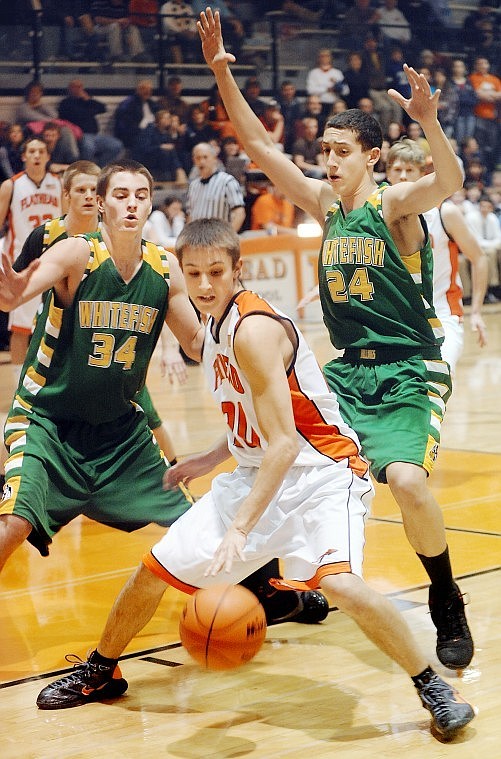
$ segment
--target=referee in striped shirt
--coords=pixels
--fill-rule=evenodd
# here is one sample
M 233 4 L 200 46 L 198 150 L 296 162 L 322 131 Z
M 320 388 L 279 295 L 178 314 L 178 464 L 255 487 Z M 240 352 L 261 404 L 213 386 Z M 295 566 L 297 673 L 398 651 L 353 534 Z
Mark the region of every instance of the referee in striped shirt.
M 199 176 L 191 181 L 188 188 L 187 203 L 187 213 L 189 222 L 201 218 L 215 218 L 229 222 L 234 230 L 238 233 L 245 219 L 245 206 L 243 194 L 239 182 L 231 175 L 218 169 L 218 161 L 216 151 L 209 143 L 199 143 L 193 149 L 192 153 L 193 163 L 197 167 Z

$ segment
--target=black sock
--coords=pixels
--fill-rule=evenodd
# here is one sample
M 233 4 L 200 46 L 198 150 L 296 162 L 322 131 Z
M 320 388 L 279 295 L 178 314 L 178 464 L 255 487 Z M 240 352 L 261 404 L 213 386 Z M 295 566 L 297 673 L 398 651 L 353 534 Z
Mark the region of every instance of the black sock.
M 4 473 L 0 473 L 0 494 L 5 484 L 5 475 Z
M 101 667 L 105 667 L 114 670 L 118 662 L 118 659 L 111 659 L 103 656 L 95 649 L 91 654 L 88 661 Z
M 172 467 L 178 463 L 177 461 L 177 457 L 174 457 L 173 459 L 168 462 L 170 467 Z
M 425 685 L 429 683 L 431 678 L 436 674 L 433 669 L 428 665 L 421 673 L 416 676 L 411 677 L 412 680 L 416 688 L 420 689 Z
M 417 555 L 424 567 L 429 577 L 435 593 L 438 597 L 445 598 L 454 590 L 454 582 L 449 555 L 448 546 L 440 556 L 428 557 L 418 554 Z
M 271 578 L 281 578 L 278 559 L 275 558 L 240 582 L 240 584 L 247 588 L 256 595 L 265 610 L 268 622 L 276 618 L 280 618 L 289 614 L 297 608 L 298 604 L 298 597 L 295 591 L 287 591 L 277 590 L 270 585 L 268 581 Z

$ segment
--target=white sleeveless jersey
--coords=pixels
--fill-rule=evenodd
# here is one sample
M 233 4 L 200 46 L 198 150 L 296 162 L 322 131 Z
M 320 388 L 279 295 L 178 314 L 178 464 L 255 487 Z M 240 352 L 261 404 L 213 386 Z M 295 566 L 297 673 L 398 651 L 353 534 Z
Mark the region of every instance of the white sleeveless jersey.
M 288 381 L 294 416 L 300 447 L 294 466 L 322 466 L 342 459 L 361 477 L 368 472 L 368 464 L 360 456 L 360 446 L 356 433 L 342 420 L 335 394 L 330 392 L 317 361 L 300 332 L 289 318 L 251 291 L 240 291 L 231 301 L 221 321 L 217 323 L 211 318 L 207 322 L 203 355 L 203 365 L 208 385 L 227 420 L 229 449 L 239 465 L 246 467 L 259 467 L 267 444 L 257 420 L 249 384 L 239 367 L 234 352 L 234 341 L 237 330 L 243 319 L 252 314 L 267 315 L 282 322 L 295 350 L 294 357 L 288 371 Z
M 59 179 L 55 174 L 47 173 L 39 186 L 23 171 L 12 177 L 13 191 L 8 216 L 8 229 L 4 248 L 13 263 L 17 258 L 28 235 L 37 227 L 49 220 L 62 214 L 62 187 Z
M 462 296 L 462 286 L 459 274 L 459 267 L 458 258 L 459 252 L 457 244 L 450 239 L 443 225 L 439 208 L 435 207 L 423 214 L 428 227 L 433 253 L 433 297 L 435 310 L 439 319 L 453 315 L 460 317 L 463 315 Z

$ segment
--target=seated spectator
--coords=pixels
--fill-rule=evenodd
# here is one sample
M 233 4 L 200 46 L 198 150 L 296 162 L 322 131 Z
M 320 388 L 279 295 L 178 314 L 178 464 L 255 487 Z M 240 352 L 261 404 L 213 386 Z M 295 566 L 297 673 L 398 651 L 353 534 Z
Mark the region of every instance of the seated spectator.
M 97 163 L 101 168 L 114 160 L 125 151 L 123 144 L 118 138 L 101 132 L 96 118 L 98 114 L 106 113 L 106 105 L 92 97 L 85 89 L 80 79 L 73 79 L 68 86 L 68 95 L 60 101 L 58 109 L 60 117 L 78 125 L 83 133 L 80 142 L 80 158 Z
M 397 45 L 391 45 L 387 67 L 388 83 L 388 87 L 396 90 L 406 98 L 410 98 L 411 94 L 411 89 L 403 67 L 405 60 L 402 47 Z M 402 111 L 402 119 L 408 114 Z
M 408 138 L 417 142 L 426 156 L 430 155 L 431 151 L 430 147 L 426 139 L 419 123 L 414 121 L 412 121 L 407 125 L 406 132 Z
M 129 149 L 133 148 L 140 136 L 142 130 L 152 123 L 154 123 L 156 110 L 160 109 L 157 102 L 153 97 L 153 85 L 150 79 L 143 79 L 138 82 L 134 93 L 125 98 L 118 106 L 115 112 L 115 118 L 114 135 Z
M 217 0 L 216 7 L 220 14 L 221 25 L 223 37 L 225 41 L 225 49 L 235 55 L 238 61 L 242 44 L 245 38 L 245 30 L 244 25 L 238 13 L 238 4 L 221 0 Z M 206 10 L 207 4 L 206 0 L 192 0 L 191 4 L 195 16 L 198 20 L 201 12 Z
M 391 147 L 394 143 L 400 140 L 405 131 L 401 122 L 391 122 L 388 127 L 385 137 L 387 137 Z
M 203 101 L 199 105 L 204 110 L 208 122 L 213 131 L 216 133 L 220 141 L 229 136 L 235 137 L 238 141 L 238 136 L 235 128 L 229 118 L 225 107 L 222 101 L 217 85 L 213 85 L 209 98 Z
M 385 134 L 391 121 L 400 121 L 403 112 L 401 108 L 388 94 L 388 79 L 385 58 L 380 50 L 377 36 L 369 32 L 364 41 L 364 46 L 362 54 L 362 72 L 368 76 L 368 95 L 372 99 L 378 120 Z
M 335 115 L 342 112 L 346 111 L 348 108 L 346 101 L 342 99 L 339 99 L 333 104 L 332 109 L 328 117 Z
M 79 151 L 77 140 L 82 138 L 82 132 L 80 128 L 72 123 L 65 120 L 59 120 L 57 111 L 54 107 L 42 101 L 44 89 L 41 83 L 37 81 L 32 81 L 25 87 L 23 103 L 17 108 L 16 119 L 23 127 L 28 129 L 31 133 L 39 135 L 43 128 L 44 123 L 49 121 L 58 123 L 61 128 L 61 144 L 66 155 L 73 155 L 71 162 L 79 159 Z
M 294 205 L 288 200 L 284 194 L 280 191 L 271 183 L 267 183 L 266 188 L 258 195 L 253 204 L 251 210 L 251 230 L 262 230 L 269 234 L 296 234 L 296 229 L 294 225 L 295 211 Z
M 475 182 L 483 190 L 485 187 L 487 180 L 487 168 L 480 159 L 470 159 L 464 166 L 465 182 Z
M 471 211 L 479 209 L 479 201 L 482 194 L 482 189 L 478 182 L 466 181 L 464 186 L 465 194 L 463 205 L 463 211 L 465 215 Z
M 454 136 L 460 146 L 465 139 L 474 135 L 475 125 L 475 118 L 474 109 L 477 102 L 477 96 L 473 87 L 467 75 L 467 71 L 466 66 L 463 60 L 457 58 L 452 61 L 451 72 L 451 85 L 456 92 L 458 100 L 458 107 L 454 129 Z
M 499 220 L 493 211 L 493 203 L 487 194 L 482 194 L 479 200 L 478 208 L 474 208 L 466 213 L 465 219 L 469 227 L 475 236 L 480 246 L 487 256 L 488 260 L 488 290 L 485 302 L 498 302 L 500 279 L 501 249 L 501 226 Z
M 316 67 L 310 69 L 307 75 L 306 88 L 308 95 L 317 95 L 322 103 L 323 115 L 326 116 L 330 111 L 334 102 L 341 97 L 346 99 L 349 94 L 349 90 L 348 86 L 344 80 L 343 72 L 339 69 L 334 67 L 331 50 L 327 48 L 323 48 L 318 51 Z
M 60 30 L 60 38 L 59 55 L 70 60 L 92 60 L 95 55 L 97 37 L 95 32 L 93 19 L 89 11 L 89 3 L 84 0 L 43 0 L 42 6 L 44 11 L 44 18 L 57 25 Z M 79 43 L 83 42 L 83 49 Z
M 95 23 L 95 31 L 98 36 L 105 39 L 107 43 L 106 59 L 110 62 L 125 60 L 125 48 L 133 61 L 140 61 L 146 59 L 144 48 L 140 32 L 137 26 L 130 21 L 127 0 L 91 0 L 90 7 L 91 13 Z
M 177 197 L 173 195 L 167 195 L 156 210 L 152 212 L 144 228 L 144 238 L 149 240 L 168 249 L 173 249 L 176 240 L 185 225 L 185 215 L 181 200 Z
M 398 0 L 384 0 L 384 4 L 377 10 L 378 27 L 381 34 L 383 46 L 387 49 L 391 49 L 396 44 L 400 45 L 404 50 L 408 50 L 411 40 L 411 31 L 409 23 L 398 6 Z
M 369 98 L 369 77 L 367 71 L 362 69 L 362 58 L 360 53 L 355 51 L 350 51 L 347 57 L 347 66 L 343 72 L 344 80 L 349 89 L 349 91 L 345 98 L 348 108 L 354 108 L 358 107 L 358 102 L 363 98 Z
M 261 86 L 257 76 L 250 76 L 245 82 L 243 93 L 245 99 L 255 114 L 259 117 L 263 115 L 265 109 L 266 103 L 260 96 L 261 94 Z
M 382 182 L 386 180 L 386 167 L 389 150 L 391 146 L 389 141 L 387 138 L 383 138 L 382 143 L 379 159 L 377 163 L 374 167 L 374 180 L 378 183 Z
M 297 138 L 293 145 L 292 152 L 294 162 L 303 172 L 306 176 L 314 178 L 322 178 L 326 176 L 326 170 L 322 155 L 322 150 L 318 134 L 318 123 L 316 119 L 310 117 L 306 117 L 301 120 L 302 130 L 302 136 Z
M 284 129 L 284 119 L 277 102 L 273 100 L 265 103 L 263 114 L 261 115 L 260 120 L 273 141 L 276 147 L 283 151 Z
M 46 143 L 48 151 L 50 155 L 50 160 L 48 168 L 52 173 L 61 174 L 66 170 L 71 163 L 78 159 L 78 155 L 75 159 L 72 153 L 67 151 L 65 144 L 61 139 L 61 128 L 56 122 L 46 122 L 43 127 L 41 135 L 41 139 Z
M 203 103 L 193 105 L 187 125 L 185 142 L 187 150 L 192 153 L 194 146 L 200 143 L 208 143 L 213 139 L 218 137 L 218 133 L 208 120 L 207 111 Z
M 15 123 L 8 126 L 5 143 L 0 146 L 0 162 L 1 182 L 24 170 L 24 163 L 22 159 L 21 147 L 24 140 L 24 134 L 21 124 Z
M 435 89 L 440 88 L 441 92 L 438 104 L 438 119 L 444 132 L 449 138 L 455 136 L 455 129 L 459 112 L 459 97 L 456 89 L 442 67 L 436 67 L 432 76 L 432 82 Z
M 319 95 L 307 95 L 305 102 L 304 109 L 301 115 L 301 118 L 311 117 L 317 119 L 319 134 L 323 132 L 326 119 L 321 101 Z M 299 120 L 296 125 L 296 137 L 302 136 L 299 133 L 302 126 Z M 338 101 L 332 105 L 334 107 Z
M 176 75 L 172 75 L 167 79 L 166 88 L 160 97 L 158 103 L 160 108 L 168 110 L 173 115 L 177 115 L 182 123 L 187 124 L 190 113 L 190 104 L 182 96 L 183 87 L 181 78 Z
M 169 0 L 161 6 L 160 11 L 163 17 L 162 20 L 164 31 L 167 37 L 168 45 L 172 58 L 173 62 L 178 64 L 188 61 L 193 61 L 198 55 L 199 45 L 195 14 L 191 4 L 182 0 Z
M 280 91 L 277 98 L 284 121 L 284 149 L 286 153 L 292 153 L 292 145 L 296 137 L 296 122 L 301 118 L 302 110 L 302 105 L 296 94 L 296 88 L 293 82 L 289 80 L 284 80 L 280 86 Z
M 159 110 L 155 115 L 155 122 L 142 130 L 132 152 L 133 158 L 144 164 L 150 171 L 156 180 L 175 182 L 179 184 L 186 184 L 188 180 L 176 150 L 174 142 L 169 133 L 169 129 L 171 122 L 171 114 L 165 110 Z
M 229 136 L 223 139 L 221 146 L 221 152 L 220 156 L 224 166 L 225 171 L 235 177 L 242 187 L 245 185 L 245 173 L 250 163 L 249 157 L 241 151 L 239 143 L 234 137 Z
M 340 39 L 346 49 L 362 49 L 364 40 L 370 32 L 379 37 L 377 24 L 378 18 L 377 9 L 371 5 L 371 0 L 354 0 L 354 4 L 347 8 L 341 25 L 340 34 Z
M 177 114 L 171 114 L 171 121 L 168 129 L 168 133 L 173 142 L 174 145 L 182 166 L 187 175 L 192 168 L 191 157 L 191 149 L 188 148 L 187 135 L 188 124 L 182 122 Z
M 156 0 L 129 0 L 129 15 L 130 23 L 139 29 L 141 38 L 144 46 L 152 51 L 158 48 L 159 42 L 156 38 L 158 27 L 158 15 L 160 11 L 159 2 Z M 155 60 L 156 56 L 150 56 Z
M 481 152 L 477 141 L 474 135 L 466 138 L 463 142 L 461 146 L 460 154 L 464 165 L 468 165 L 473 160 L 479 161 L 481 158 Z

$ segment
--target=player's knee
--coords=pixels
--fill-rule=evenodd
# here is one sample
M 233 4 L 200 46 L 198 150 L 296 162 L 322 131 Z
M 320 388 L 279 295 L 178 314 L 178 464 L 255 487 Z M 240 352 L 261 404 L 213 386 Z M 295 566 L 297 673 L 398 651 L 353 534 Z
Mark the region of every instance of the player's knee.
M 322 580 L 321 587 L 322 591 L 327 597 L 330 603 L 346 613 L 352 614 L 356 608 L 365 604 L 365 596 L 366 586 L 362 579 L 353 573 L 343 572 L 343 573 L 325 576 Z
M 421 501 L 426 502 L 425 496 L 427 475 L 424 469 L 416 465 L 412 464 L 398 462 L 388 466 L 386 472 L 387 481 L 392 493 L 401 507 L 406 504 L 411 504 L 417 507 Z
M 7 560 L 12 554 L 28 537 L 32 529 L 32 525 L 24 519 L 11 514 L 0 515 L 0 571 L 2 570 Z

